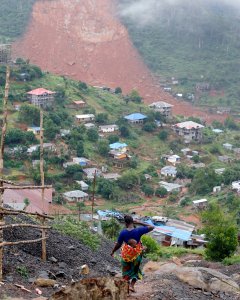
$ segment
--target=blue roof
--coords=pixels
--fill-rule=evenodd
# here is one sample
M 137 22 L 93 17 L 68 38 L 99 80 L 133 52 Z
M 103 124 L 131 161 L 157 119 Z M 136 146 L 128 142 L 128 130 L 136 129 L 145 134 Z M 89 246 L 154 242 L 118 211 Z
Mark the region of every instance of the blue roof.
M 29 127 L 34 130 L 38 130 L 39 132 L 40 128 L 41 127 L 34 126 Z
M 128 115 L 124 117 L 125 119 L 133 121 L 138 120 L 142 120 L 147 118 L 148 117 L 140 113 L 134 113 L 129 115 Z
M 127 145 L 128 144 L 124 143 L 117 142 L 109 145 L 111 149 L 117 149 L 127 147 Z
M 155 226 L 155 230 L 169 236 L 180 239 L 184 241 L 188 241 L 189 240 L 191 236 L 191 232 L 189 231 L 184 230 L 175 228 L 176 227 L 164 226 L 166 225 L 163 225 L 159 226 Z

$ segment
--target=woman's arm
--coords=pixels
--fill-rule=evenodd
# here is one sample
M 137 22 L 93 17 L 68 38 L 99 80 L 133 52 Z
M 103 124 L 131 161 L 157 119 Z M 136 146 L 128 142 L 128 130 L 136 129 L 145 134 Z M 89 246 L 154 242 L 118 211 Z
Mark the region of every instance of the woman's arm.
M 111 256 L 113 256 L 116 251 L 121 247 L 121 244 L 117 242 L 114 247 L 111 253 Z
M 134 220 L 134 224 L 143 225 L 141 226 L 148 227 L 148 230 L 149 232 L 153 230 L 154 228 L 154 226 L 150 225 L 140 221 L 136 220 Z

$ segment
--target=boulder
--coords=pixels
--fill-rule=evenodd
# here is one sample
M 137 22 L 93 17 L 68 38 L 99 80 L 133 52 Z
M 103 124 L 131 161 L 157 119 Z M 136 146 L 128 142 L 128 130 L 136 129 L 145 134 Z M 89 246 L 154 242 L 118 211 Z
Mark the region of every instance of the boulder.
M 83 275 L 88 275 L 90 271 L 90 270 L 88 266 L 89 265 L 84 264 L 86 265 L 82 265 L 81 267 L 80 274 Z
M 54 286 L 56 283 L 56 281 L 52 279 L 38 278 L 37 278 L 34 283 L 37 285 L 35 286 L 42 287 L 54 287 Z
M 57 292 L 48 299 L 51 300 L 76 300 L 74 299 L 83 300 L 124 300 L 127 298 L 128 286 L 127 282 L 123 280 L 111 278 L 103 277 L 101 278 L 91 278 L 82 280 L 71 285 Z

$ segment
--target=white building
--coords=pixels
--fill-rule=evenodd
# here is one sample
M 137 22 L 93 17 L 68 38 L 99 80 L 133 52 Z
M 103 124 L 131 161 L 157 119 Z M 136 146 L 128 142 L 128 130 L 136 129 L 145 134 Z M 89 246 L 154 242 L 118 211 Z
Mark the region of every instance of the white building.
M 200 141 L 202 138 L 202 130 L 204 127 L 204 126 L 195 122 L 191 121 L 187 121 L 179 123 L 173 125 L 173 129 L 177 135 L 182 136 L 184 137 L 185 141 L 189 142 L 194 141 Z
M 229 143 L 225 143 L 224 145 L 223 143 L 223 148 L 230 151 L 233 149 L 233 145 Z
M 95 118 L 94 114 L 83 114 L 81 115 L 76 115 L 75 117 L 77 122 L 80 123 L 90 122 L 95 120 Z
M 165 176 L 166 177 L 176 177 L 177 171 L 176 167 L 172 166 L 166 166 L 162 168 L 161 171 L 161 175 Z
M 195 208 L 202 209 L 206 207 L 207 205 L 208 200 L 206 199 L 202 199 L 198 200 L 194 200 L 193 202 L 193 205 Z
M 112 125 L 105 125 L 99 126 L 99 132 L 106 133 L 108 133 L 118 131 L 118 126 L 114 124 Z
M 174 165 L 178 163 L 180 163 L 181 158 L 179 157 L 181 156 L 176 155 L 172 155 L 170 156 L 169 156 L 167 160 L 168 160 L 168 162 L 172 163 Z
M 239 194 L 240 192 L 240 180 L 238 181 L 236 181 L 232 182 L 232 190 L 237 191 Z
M 155 102 L 149 105 L 149 107 L 153 109 L 154 111 L 158 111 L 159 112 L 164 116 L 168 118 L 172 116 L 172 107 L 174 106 L 166 102 L 162 101 L 157 101 L 159 102 Z
M 63 196 L 67 201 L 72 202 L 82 202 L 89 199 L 89 195 L 86 193 L 80 190 L 75 190 L 73 191 L 65 192 L 63 195 Z
M 75 182 L 81 186 L 81 190 L 83 191 L 87 191 L 89 187 L 89 185 L 83 181 L 77 181 Z
M 182 185 L 173 183 L 169 183 L 164 181 L 160 181 L 159 183 L 160 187 L 164 187 L 169 193 L 176 191 L 176 192 L 180 192 L 182 189 Z

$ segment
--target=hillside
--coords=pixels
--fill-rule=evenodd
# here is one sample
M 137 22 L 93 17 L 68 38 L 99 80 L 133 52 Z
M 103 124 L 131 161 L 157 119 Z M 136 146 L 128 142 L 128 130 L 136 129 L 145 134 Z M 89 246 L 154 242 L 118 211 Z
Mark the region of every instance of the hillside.
M 120 5 L 119 10 L 122 19 L 128 30 L 134 44 L 151 70 L 157 74 L 166 78 L 174 77 L 179 79 L 180 85 L 175 90 L 175 92 L 183 92 L 187 99 L 187 93 L 195 93 L 195 87 L 197 83 L 205 82 L 209 83 L 212 90 L 218 91 L 211 94 L 207 92 L 202 93 L 195 98 L 195 104 L 198 106 L 210 105 L 211 106 L 231 106 L 238 112 L 239 96 L 240 91 L 238 86 L 239 78 L 239 60 L 240 56 L 239 47 L 239 19 L 240 13 L 238 4 L 235 2 L 217 1 L 213 0 L 183 1 L 164 1 L 160 3 L 157 1 L 131 1 L 119 0 Z

